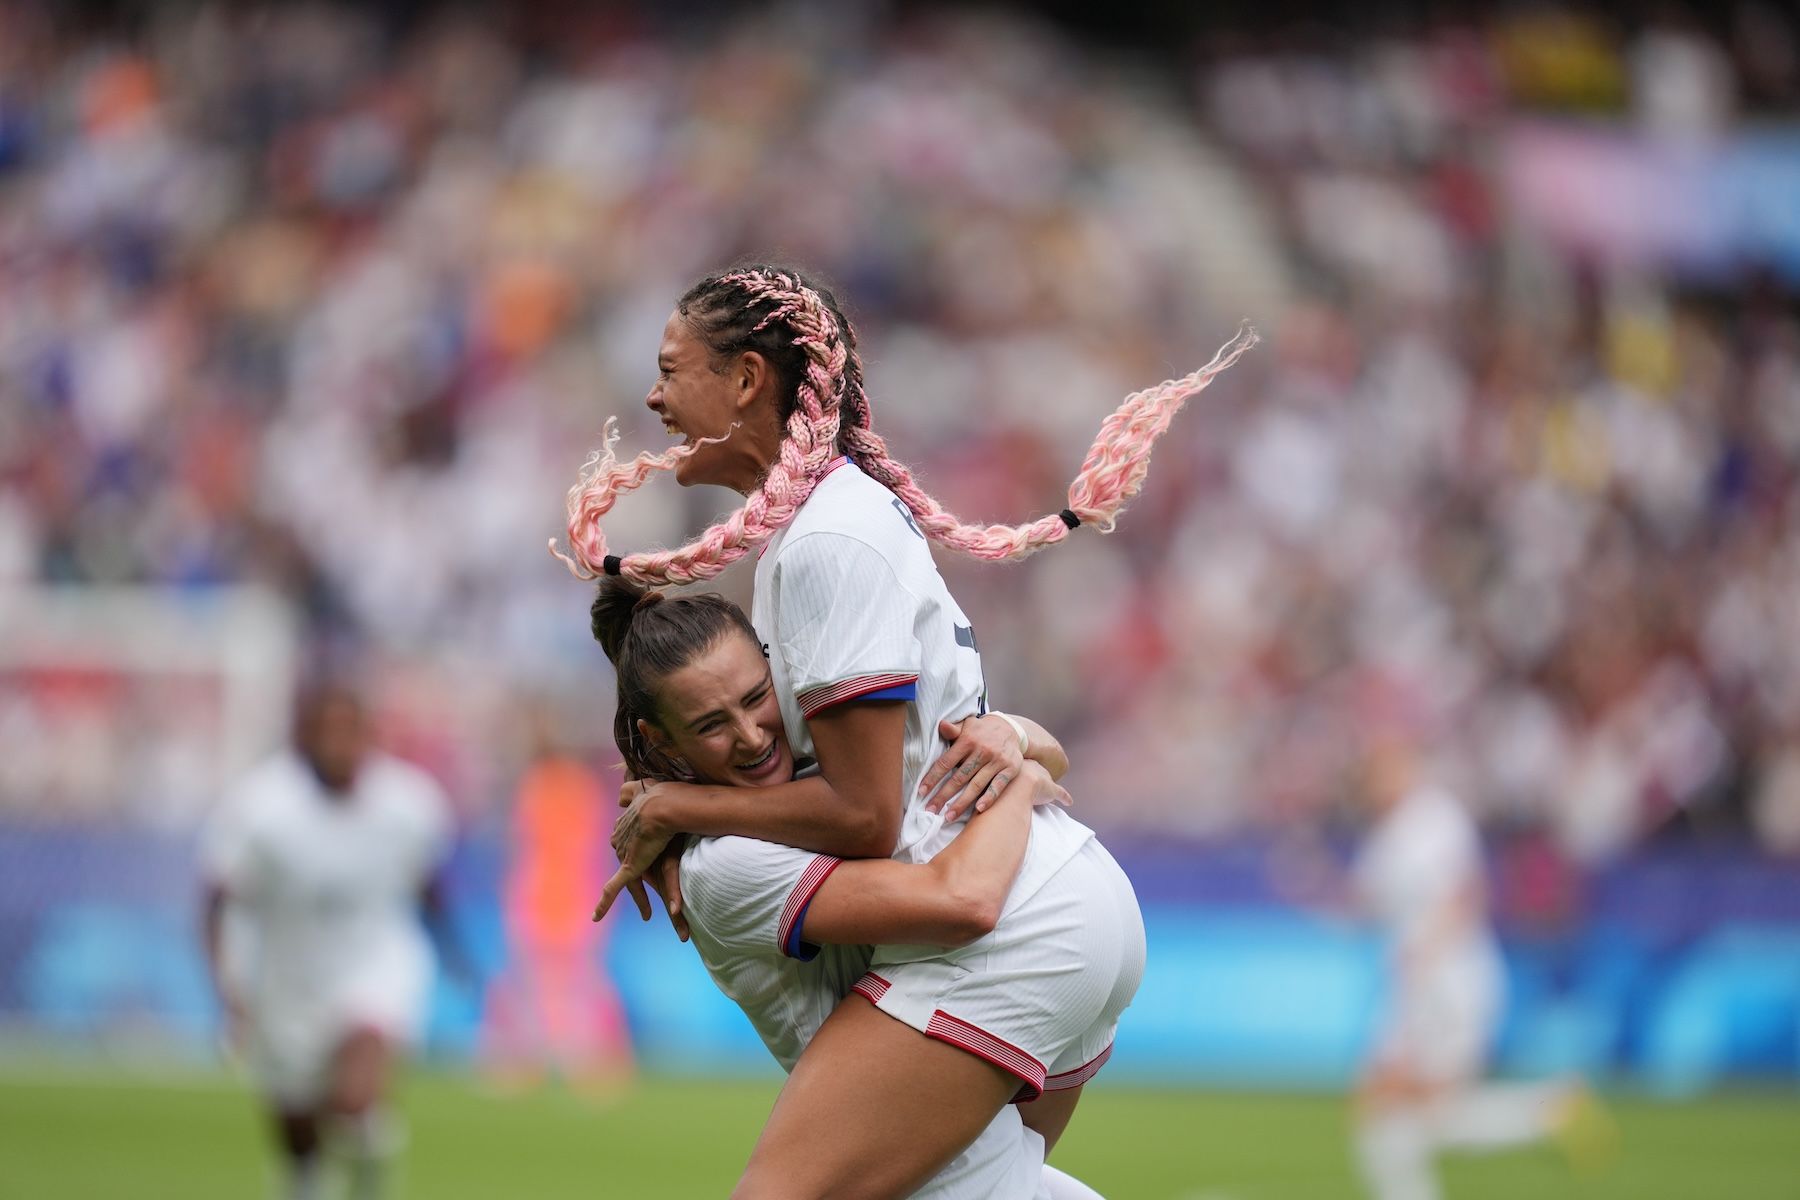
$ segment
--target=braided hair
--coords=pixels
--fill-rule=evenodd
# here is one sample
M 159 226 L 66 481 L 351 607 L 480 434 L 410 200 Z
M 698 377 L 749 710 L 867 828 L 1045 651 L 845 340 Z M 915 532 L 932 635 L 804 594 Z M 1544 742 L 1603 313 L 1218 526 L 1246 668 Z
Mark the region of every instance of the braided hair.
M 1132 394 L 1105 420 L 1068 492 L 1068 507 L 1019 526 L 965 524 L 924 491 L 875 431 L 854 331 L 829 291 L 791 268 L 756 264 L 732 269 L 703 279 L 682 296 L 676 308 L 718 361 L 753 349 L 768 358 L 779 384 L 779 416 L 785 431 L 776 460 L 742 506 L 678 550 L 613 555 L 599 523 L 619 496 L 637 487 L 653 472 L 672 469 L 705 442 L 618 462 L 616 421 L 607 422 L 602 448 L 589 457 L 567 498 L 569 555 L 551 549 L 580 579 L 616 574 L 646 584 L 687 584 L 712 578 L 788 525 L 837 455 L 845 455 L 904 502 L 927 537 L 972 556 L 993 561 L 1019 559 L 1065 539 L 1080 524 L 1110 533 L 1121 510 L 1141 489 L 1155 442 L 1169 427 L 1177 411 L 1259 340 L 1247 326 L 1197 371 Z

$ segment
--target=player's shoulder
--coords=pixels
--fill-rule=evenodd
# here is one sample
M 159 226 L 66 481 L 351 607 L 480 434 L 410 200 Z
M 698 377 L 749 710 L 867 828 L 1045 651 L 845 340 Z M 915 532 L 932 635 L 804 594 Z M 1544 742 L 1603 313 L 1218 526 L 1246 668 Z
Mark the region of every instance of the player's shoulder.
M 1456 795 L 1440 786 L 1427 786 L 1408 796 L 1402 806 L 1402 827 L 1406 836 L 1415 841 L 1439 846 L 1477 840 L 1472 815 Z
M 885 535 L 905 528 L 904 507 L 889 490 L 852 463 L 846 462 L 829 473 L 817 484 L 788 527 L 781 549 L 785 551 L 813 534 L 833 534 L 880 549 L 888 539 Z
M 772 566 L 780 573 L 823 571 L 838 575 L 869 575 L 883 586 L 905 582 L 918 567 L 921 551 L 925 565 L 930 562 L 923 536 L 910 512 L 895 495 L 851 464 L 840 468 L 824 479 L 774 546 Z
M 368 787 L 387 804 L 398 806 L 434 819 L 447 818 L 449 802 L 441 786 L 431 774 L 414 763 L 390 754 L 378 752 L 371 755 L 362 768 L 368 773 Z
M 278 813 L 304 797 L 312 782 L 306 764 L 291 751 L 281 751 L 267 757 L 247 769 L 230 788 L 223 807 L 235 819 L 253 821 Z
M 725 927 L 754 926 L 773 917 L 807 873 L 826 856 L 784 845 L 740 836 L 692 838 L 682 858 L 681 875 L 684 895 L 697 918 L 721 924 L 714 932 L 724 933 Z
M 731 835 L 691 839 L 683 854 L 682 875 L 684 887 L 692 880 L 709 883 L 715 880 L 757 878 L 769 878 L 785 868 L 803 869 L 806 862 L 818 856 L 812 852 L 748 837 Z

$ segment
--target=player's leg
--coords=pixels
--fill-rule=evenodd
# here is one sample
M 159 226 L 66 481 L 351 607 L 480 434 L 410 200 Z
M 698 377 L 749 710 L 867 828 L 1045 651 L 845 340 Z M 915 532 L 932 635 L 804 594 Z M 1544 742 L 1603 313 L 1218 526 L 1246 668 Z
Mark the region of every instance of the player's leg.
M 1020 1106 L 1020 1113 L 1025 1125 L 1040 1135 L 1044 1139 L 1046 1157 L 1050 1154 L 1074 1115 L 1083 1087 L 1079 1086 L 1060 1090 L 1047 1090 L 1034 1101 Z
M 913 1193 L 974 1140 L 1018 1090 L 1020 1079 L 969 1052 L 931 1038 L 854 997 L 839 1005 L 814 1038 L 783 1089 L 733 1195 L 736 1200 L 884 1200 Z
M 1530 1082 L 1483 1083 L 1462 1088 L 1440 1100 L 1433 1113 L 1434 1141 L 1443 1150 L 1482 1153 L 1513 1148 L 1552 1140 L 1576 1169 L 1587 1169 L 1605 1162 L 1616 1152 L 1617 1130 L 1610 1116 L 1579 1077 Z
M 333 1058 L 328 1103 L 335 1143 L 350 1164 L 352 1200 L 372 1200 L 381 1193 L 388 1163 L 399 1148 L 400 1134 L 386 1101 L 395 1055 L 392 1040 L 382 1031 L 370 1025 L 354 1027 L 339 1044 Z
M 284 1169 L 283 1194 L 287 1200 L 315 1200 L 321 1193 L 321 1125 L 318 1111 L 293 1108 L 278 1103 L 271 1106 L 277 1141 L 281 1149 Z
M 1440 1194 L 1432 1162 L 1434 1143 L 1432 1115 L 1435 1092 L 1429 1084 L 1400 1063 L 1380 1060 L 1366 1075 L 1356 1096 L 1353 1138 L 1357 1161 L 1369 1193 L 1378 1200 L 1437 1200 Z
M 1445 1097 L 1436 1108 L 1435 1131 L 1438 1144 L 1447 1149 L 1467 1151 L 1491 1151 L 1523 1145 L 1548 1137 L 1556 1131 L 1561 1117 L 1570 1102 L 1573 1090 L 1569 1082 L 1562 1081 L 1485 1084 L 1467 1088 Z
M 265 1098 L 281 1157 L 283 1174 L 282 1193 L 290 1200 L 314 1200 L 325 1192 L 325 1100 L 329 1038 L 317 1025 L 304 1019 L 303 1010 L 265 1002 L 249 1006 L 244 1015 L 243 1042 Z

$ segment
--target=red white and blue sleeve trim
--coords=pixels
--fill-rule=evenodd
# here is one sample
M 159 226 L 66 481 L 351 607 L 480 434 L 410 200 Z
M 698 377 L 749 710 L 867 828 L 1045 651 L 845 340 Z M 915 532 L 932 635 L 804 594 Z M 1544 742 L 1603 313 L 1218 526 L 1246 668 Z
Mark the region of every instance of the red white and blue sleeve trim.
M 804 716 L 809 718 L 828 707 L 855 699 L 892 699 L 915 700 L 918 675 L 916 672 L 891 672 L 857 676 L 803 691 L 797 697 Z
M 814 857 L 792 890 L 783 909 L 778 930 L 778 941 L 782 954 L 803 961 L 810 961 L 819 954 L 819 946 L 803 941 L 804 919 L 813 897 L 829 876 L 840 864 L 841 860 L 830 856 L 820 855 Z

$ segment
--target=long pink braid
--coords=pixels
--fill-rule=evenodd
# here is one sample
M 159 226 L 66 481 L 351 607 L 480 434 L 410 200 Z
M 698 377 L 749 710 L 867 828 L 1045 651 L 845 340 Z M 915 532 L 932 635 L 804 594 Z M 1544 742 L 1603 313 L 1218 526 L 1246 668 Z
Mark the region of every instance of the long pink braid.
M 684 584 L 712 578 L 786 526 L 817 484 L 840 445 L 864 471 L 894 492 L 910 509 L 927 537 L 988 561 L 1022 558 L 1067 537 L 1077 523 L 1110 533 L 1122 508 L 1142 489 L 1152 448 L 1182 406 L 1258 342 L 1255 332 L 1246 326 L 1198 371 L 1128 396 L 1104 423 L 1069 491 L 1067 509 L 1021 526 L 965 525 L 920 488 L 907 468 L 888 454 L 884 441 L 870 427 L 872 417 L 852 333 L 826 301 L 796 273 L 774 268 L 750 268 L 720 277 L 716 282 L 742 291 L 746 307 L 768 302 L 772 309 L 754 328 L 759 331 L 778 321 L 794 333 L 793 344 L 804 349 L 806 363 L 780 450 L 761 487 L 738 510 L 680 549 L 610 558 L 600 521 L 618 496 L 640 485 L 651 471 L 671 469 L 699 446 L 683 448 L 618 464 L 610 450 L 617 436 L 610 421 L 604 451 L 590 457 L 568 499 L 570 557 L 552 550 L 580 578 L 594 578 L 607 570 L 644 584 Z
M 794 332 L 793 344 L 803 348 L 808 363 L 798 386 L 796 409 L 786 422 L 787 434 L 760 488 L 748 496 L 744 506 L 677 551 L 637 553 L 619 558 L 616 573 L 643 584 L 688 584 L 712 578 L 790 523 L 835 454 L 847 351 L 835 314 L 797 274 L 748 271 L 726 276 L 722 282 L 740 287 L 750 305 L 768 299 L 775 307 L 757 326 L 758 331 L 779 322 Z M 599 520 L 619 496 L 638 487 L 652 470 L 669 470 L 698 449 L 699 444 L 658 455 L 642 454 L 622 467 L 611 454 L 615 422 L 609 420 L 604 451 L 590 457 L 566 500 L 571 555 L 562 555 L 551 541 L 551 551 L 579 578 L 594 579 L 607 570 L 607 545 Z
M 1103 533 L 1111 532 L 1123 507 L 1139 493 L 1148 471 L 1150 452 L 1156 440 L 1167 431 L 1179 409 L 1260 340 L 1247 325 L 1203 367 L 1190 374 L 1129 395 L 1103 424 L 1068 492 L 1068 513 Z M 977 558 L 998 561 L 1018 559 L 1065 539 L 1075 528 L 1062 514 L 1050 514 L 1022 526 L 965 525 L 918 486 L 907 468 L 888 454 L 883 440 L 866 425 L 846 430 L 846 444 L 858 465 L 902 499 L 928 537 Z

